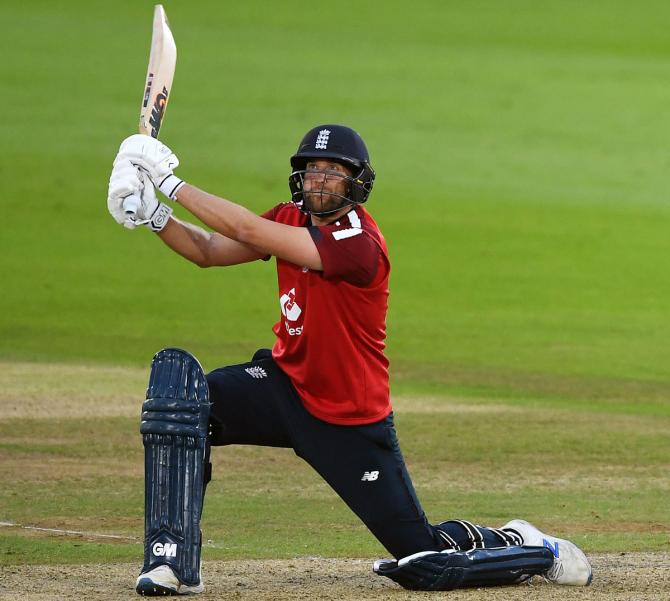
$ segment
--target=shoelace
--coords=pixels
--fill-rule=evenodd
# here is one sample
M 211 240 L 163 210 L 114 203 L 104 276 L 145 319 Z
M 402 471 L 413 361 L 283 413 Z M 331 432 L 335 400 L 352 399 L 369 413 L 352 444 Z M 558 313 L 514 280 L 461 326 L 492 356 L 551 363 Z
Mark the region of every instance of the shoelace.
M 563 563 L 556 558 L 552 566 L 546 573 L 546 578 L 551 581 L 555 581 L 563 575 L 564 569 Z

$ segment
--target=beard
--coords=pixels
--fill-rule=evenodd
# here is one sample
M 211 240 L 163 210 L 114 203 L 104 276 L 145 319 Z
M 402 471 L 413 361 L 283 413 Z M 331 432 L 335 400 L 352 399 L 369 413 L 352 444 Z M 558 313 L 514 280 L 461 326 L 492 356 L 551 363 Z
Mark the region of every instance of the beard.
M 304 206 L 308 211 L 313 213 L 334 212 L 347 205 L 349 201 L 345 196 L 332 192 L 319 191 L 307 192 L 303 192 Z

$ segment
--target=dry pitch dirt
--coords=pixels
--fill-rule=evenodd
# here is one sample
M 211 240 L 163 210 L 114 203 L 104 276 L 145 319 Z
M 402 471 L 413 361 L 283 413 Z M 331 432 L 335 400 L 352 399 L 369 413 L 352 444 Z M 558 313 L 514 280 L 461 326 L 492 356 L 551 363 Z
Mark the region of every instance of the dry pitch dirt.
M 611 601 L 670 600 L 670 553 L 654 554 L 628 553 L 591 555 L 595 574 L 593 584 L 587 588 L 558 587 L 535 578 L 532 583 L 512 587 L 466 590 L 437 593 L 418 593 L 405 591 L 393 583 L 371 573 L 371 560 L 349 559 L 300 558 L 291 560 L 219 561 L 206 563 L 204 569 L 206 592 L 196 597 L 201 600 L 287 601 L 308 599 L 345 601 L 382 600 L 396 601 L 441 599 L 478 601 L 482 600 L 509 601 L 540 599 L 544 601 L 572 600 L 589 601 Z M 0 599 L 30 601 L 44 601 L 68 599 L 85 600 L 138 600 L 133 588 L 138 566 L 129 564 L 109 565 L 47 566 L 9 566 L 0 568 Z

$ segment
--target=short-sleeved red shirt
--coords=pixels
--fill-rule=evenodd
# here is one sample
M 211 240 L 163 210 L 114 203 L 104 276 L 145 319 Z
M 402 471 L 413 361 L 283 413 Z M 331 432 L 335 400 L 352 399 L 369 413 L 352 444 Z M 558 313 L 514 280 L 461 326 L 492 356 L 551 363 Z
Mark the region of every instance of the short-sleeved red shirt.
M 277 258 L 277 266 L 281 317 L 273 328 L 277 338 L 272 353 L 276 362 L 288 376 L 302 399 L 306 409 L 316 417 L 330 423 L 352 425 L 371 423 L 384 418 L 390 413 L 388 361 L 384 353 L 390 265 L 385 241 L 375 222 L 363 207 L 357 206 L 334 223 L 324 226 L 312 226 L 309 217 L 298 210 L 293 203 L 283 203 L 266 212 L 263 217 L 284 224 L 308 228 L 322 260 L 324 271 L 314 271 Z

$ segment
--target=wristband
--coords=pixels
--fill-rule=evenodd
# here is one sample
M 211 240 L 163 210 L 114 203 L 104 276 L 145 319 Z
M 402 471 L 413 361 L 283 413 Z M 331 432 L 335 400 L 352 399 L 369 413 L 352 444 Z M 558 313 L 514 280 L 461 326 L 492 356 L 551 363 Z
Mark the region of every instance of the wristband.
M 172 200 L 176 200 L 176 194 L 177 192 L 185 182 L 173 174 L 171 173 L 162 180 L 158 186 L 159 190 L 166 196 Z

